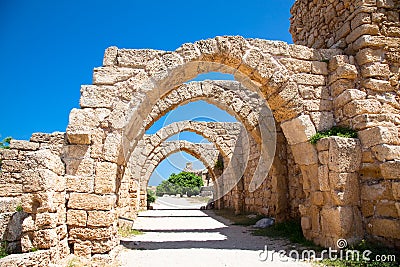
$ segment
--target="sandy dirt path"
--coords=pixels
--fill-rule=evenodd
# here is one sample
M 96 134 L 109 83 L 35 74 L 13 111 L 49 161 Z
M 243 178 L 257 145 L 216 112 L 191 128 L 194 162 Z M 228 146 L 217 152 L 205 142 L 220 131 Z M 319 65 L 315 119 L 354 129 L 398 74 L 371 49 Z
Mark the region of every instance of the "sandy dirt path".
M 230 221 L 215 215 L 214 211 L 186 210 L 177 209 L 173 205 L 181 206 L 181 202 L 177 200 L 171 201 L 167 200 L 167 204 L 160 201 L 154 206 L 159 209 L 142 212 L 134 224 L 134 228 L 143 231 L 145 234 L 122 239 L 120 244 L 123 248 L 121 254 L 121 263 L 125 266 L 183 266 L 188 267 L 203 266 L 209 267 L 220 266 L 311 266 L 311 264 L 302 262 L 293 262 L 292 258 L 284 257 L 280 259 L 278 253 L 272 251 L 297 249 L 287 240 L 273 240 L 266 237 L 254 236 L 250 233 L 251 228 L 247 227 L 232 225 Z M 263 252 L 266 245 L 269 249 L 268 253 Z M 260 261 L 260 252 L 262 260 L 268 257 L 265 261 Z

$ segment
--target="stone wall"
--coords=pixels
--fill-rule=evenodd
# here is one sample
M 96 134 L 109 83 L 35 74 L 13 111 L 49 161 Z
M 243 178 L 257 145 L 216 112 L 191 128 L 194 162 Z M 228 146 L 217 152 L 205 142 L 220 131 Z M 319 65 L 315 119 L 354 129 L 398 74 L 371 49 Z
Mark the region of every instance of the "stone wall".
M 10 149 L 1 151 L 2 164 L 1 168 L 2 192 L 1 202 L 2 218 L 11 218 L 7 220 L 2 220 L 0 227 L 6 231 L 2 233 L 2 240 L 8 241 L 10 252 L 26 252 L 18 259 L 12 256 L 4 258 L 3 262 L 17 262 L 27 265 L 34 263 L 43 266 L 58 262 L 70 253 L 67 240 L 67 227 L 65 223 L 66 215 L 65 198 L 65 180 L 64 176 L 65 170 L 61 157 L 65 143 L 65 133 L 47 134 L 37 133 L 32 135 L 30 141 L 11 140 Z M 34 249 L 40 249 L 38 253 L 28 253 Z M 17 208 L 24 211 L 15 212 Z
M 335 120 L 337 124 L 349 126 L 359 132 L 363 154 L 360 172 L 361 178 L 361 206 L 364 228 L 368 235 L 390 245 L 399 246 L 398 230 L 400 226 L 399 200 L 397 186 L 400 181 L 400 176 L 397 172 L 400 155 L 399 151 L 400 103 L 398 94 L 399 90 L 400 64 L 400 20 L 399 16 L 400 2 L 396 0 L 386 0 L 330 1 L 309 1 L 304 0 L 296 2 L 291 10 L 292 14 L 290 31 L 296 43 L 318 48 L 342 48 L 347 55 L 337 56 L 329 61 L 329 83 L 334 101 Z

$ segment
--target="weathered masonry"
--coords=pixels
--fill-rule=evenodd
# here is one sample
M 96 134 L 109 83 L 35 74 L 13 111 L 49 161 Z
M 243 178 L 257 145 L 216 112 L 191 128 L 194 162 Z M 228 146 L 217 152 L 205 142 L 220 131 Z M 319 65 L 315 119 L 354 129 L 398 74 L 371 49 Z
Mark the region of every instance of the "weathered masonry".
M 0 194 L 0 233 L 3 240 L 8 240 L 10 248 L 26 253 L 3 258 L 2 262 L 36 262 L 42 266 L 58 262 L 70 254 L 91 259 L 94 266 L 114 263 L 118 243 L 117 230 L 119 216 L 134 218 L 140 203 L 140 191 L 144 192 L 151 169 L 167 154 L 181 146 L 204 160 L 210 155 L 191 143 L 166 144 L 165 140 L 170 134 L 190 130 L 209 138 L 215 151 L 225 157 L 224 169 L 214 176 L 219 208 L 228 207 L 238 212 L 255 211 L 275 217 L 279 221 L 299 217 L 305 237 L 323 246 L 335 246 L 337 239 L 344 238 L 351 243 L 365 237 L 378 240 L 392 246 L 400 247 L 400 84 L 400 2 L 396 0 L 367 0 L 347 1 L 297 0 L 291 10 L 292 15 L 290 31 L 295 44 L 234 36 L 223 36 L 186 44 L 173 51 L 108 48 L 105 53 L 102 67 L 94 69 L 93 84 L 81 86 L 80 108 L 71 111 L 66 133 L 33 134 L 30 141 L 12 141 L 10 150 L 0 150 L 1 167 Z M 194 125 L 185 121 L 148 137 L 144 132 L 162 116 L 179 105 L 197 100 L 204 100 L 219 107 L 237 118 L 241 125 L 232 129 L 222 124 Z M 335 125 L 347 126 L 359 132 L 357 139 L 334 137 L 326 138 L 313 145 L 308 140 L 318 131 L 329 129 Z M 236 82 L 212 81 L 185 83 L 198 75 L 213 71 L 233 74 Z M 260 172 L 259 165 L 271 166 L 266 173 Z M 235 136 L 230 143 L 223 136 Z M 23 211 L 16 212 L 17 205 L 22 205 Z M 33 248 L 39 248 L 38 252 L 28 252 Z

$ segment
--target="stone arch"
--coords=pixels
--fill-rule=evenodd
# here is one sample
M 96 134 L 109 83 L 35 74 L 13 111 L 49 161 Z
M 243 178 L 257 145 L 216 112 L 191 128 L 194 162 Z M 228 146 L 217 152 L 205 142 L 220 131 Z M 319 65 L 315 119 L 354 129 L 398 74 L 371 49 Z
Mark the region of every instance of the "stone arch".
M 216 161 L 220 152 L 213 143 L 202 143 L 198 144 L 189 142 L 184 140 L 180 140 L 178 141 L 170 141 L 162 142 L 154 151 L 150 153 L 146 161 L 142 167 L 147 170 L 146 173 L 141 181 L 147 185 L 151 175 L 159 164 L 160 163 L 169 156 L 180 151 L 185 152 L 195 157 L 200 160 L 209 171 L 214 181 L 217 178 L 213 170 Z
M 233 74 L 236 79 L 264 99 L 271 109 L 275 120 L 282 125 L 282 130 L 293 151 L 294 161 L 300 165 L 305 180 L 316 179 L 314 174 L 318 172 L 318 159 L 316 149 L 306 141 L 321 123 L 327 126 L 325 115 L 333 117 L 331 107 L 333 102 L 318 95 L 308 100 L 304 88 L 300 89 L 300 85 L 309 86 L 308 90 L 312 91 L 319 86 L 326 90 L 326 74 L 327 64 L 323 62 L 339 52 L 335 50 L 315 50 L 300 46 L 255 39 L 247 39 L 237 36 L 225 36 L 196 42 L 192 44 L 185 44 L 173 52 L 150 50 L 130 50 L 111 47 L 106 50 L 102 68 L 95 70 L 93 86 L 82 87 L 81 109 L 72 110 L 67 131 L 68 142 L 73 145 L 89 145 L 92 159 L 112 165 L 116 172 L 107 183 L 119 184 L 125 172 L 127 161 L 144 132 L 142 121 L 148 116 L 157 101 L 177 86 L 201 73 L 215 71 Z M 111 199 L 117 191 L 112 189 L 108 194 Z M 308 200 L 310 188 L 304 188 Z M 94 176 L 97 170 L 93 170 Z
M 234 147 L 240 132 L 244 130 L 239 122 L 211 122 L 189 121 L 180 121 L 178 122 L 174 122 L 162 128 L 155 133 L 150 135 L 144 135 L 143 139 L 145 142 L 146 150 L 151 152 L 167 139 L 175 135 L 185 131 L 192 132 L 202 136 L 212 143 L 217 147 L 224 158 L 228 160 L 232 155 L 233 151 L 232 147 Z
M 156 121 L 168 112 L 179 106 L 195 101 L 202 100 L 214 105 L 221 109 L 226 111 L 233 116 L 244 125 L 247 130 L 257 140 L 261 139 L 258 127 L 258 119 L 260 110 L 264 100 L 250 91 L 240 83 L 236 81 L 204 81 L 202 82 L 192 82 L 180 85 L 161 97 L 155 104 L 146 118 L 143 122 L 143 128 L 147 129 Z

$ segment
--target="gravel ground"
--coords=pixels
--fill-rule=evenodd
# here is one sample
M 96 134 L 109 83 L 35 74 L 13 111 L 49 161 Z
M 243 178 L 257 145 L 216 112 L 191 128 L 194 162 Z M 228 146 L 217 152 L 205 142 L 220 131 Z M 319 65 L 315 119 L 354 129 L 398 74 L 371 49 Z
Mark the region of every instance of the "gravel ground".
M 255 236 L 251 235 L 249 227 L 231 225 L 230 221 L 215 215 L 213 211 L 187 210 L 176 209 L 185 204 L 180 200 L 164 198 L 155 203 L 156 210 L 141 212 L 138 218 L 134 224 L 134 228 L 143 231 L 143 235 L 129 237 L 121 240 L 122 251 L 120 255 L 122 266 L 183 266 L 187 267 L 204 266 L 210 267 L 219 266 L 311 266 L 311 263 L 299 262 L 293 262 L 293 259 L 285 257 L 280 259 L 278 253 L 273 253 L 272 250 L 278 251 L 282 249 L 287 250 L 295 249 L 295 246 L 286 240 L 273 240 L 266 237 Z M 269 258 L 265 261 L 260 261 L 260 252 L 263 259 L 267 254 Z M 261 253 L 266 245 L 269 253 Z

